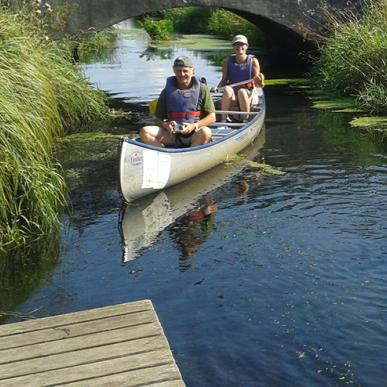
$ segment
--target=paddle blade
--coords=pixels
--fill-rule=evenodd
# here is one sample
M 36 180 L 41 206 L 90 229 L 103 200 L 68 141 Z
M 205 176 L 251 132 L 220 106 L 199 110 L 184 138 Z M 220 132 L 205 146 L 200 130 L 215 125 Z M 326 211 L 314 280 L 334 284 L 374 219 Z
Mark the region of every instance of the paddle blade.
M 158 99 L 156 99 L 151 101 L 150 100 L 148 107 L 149 111 L 149 115 L 152 116 L 155 114 L 157 105 Z

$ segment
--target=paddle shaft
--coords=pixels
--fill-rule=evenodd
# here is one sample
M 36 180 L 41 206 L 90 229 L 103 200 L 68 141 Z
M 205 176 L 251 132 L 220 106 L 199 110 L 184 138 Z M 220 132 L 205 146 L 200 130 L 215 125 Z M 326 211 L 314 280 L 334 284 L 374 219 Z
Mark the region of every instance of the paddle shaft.
M 231 84 L 218 88 L 217 87 L 218 91 L 223 91 L 226 86 L 233 87 L 234 87 L 245 84 L 249 83 L 254 81 L 254 78 L 250 78 L 250 79 Z

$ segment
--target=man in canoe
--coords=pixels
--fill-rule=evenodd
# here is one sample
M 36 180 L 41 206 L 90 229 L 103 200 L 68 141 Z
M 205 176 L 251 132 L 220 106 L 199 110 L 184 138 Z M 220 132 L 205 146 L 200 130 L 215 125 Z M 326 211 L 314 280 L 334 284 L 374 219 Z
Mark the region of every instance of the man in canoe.
M 224 60 L 222 71 L 222 78 L 217 87 L 213 91 L 217 91 L 217 88 L 224 87 L 223 97 L 221 104 L 221 110 L 228 111 L 239 105 L 240 111 L 249 112 L 252 104 L 257 102 L 257 87 L 263 87 L 263 78 L 260 72 L 260 66 L 256 57 L 247 54 L 248 41 L 245 35 L 237 35 L 232 39 L 233 54 Z M 233 87 L 226 85 L 239 83 Z M 227 117 L 224 115 L 221 120 L 225 121 Z M 245 116 L 246 120 L 249 117 Z M 241 82 L 246 81 L 246 83 Z
M 142 142 L 159 147 L 175 147 L 177 148 L 195 146 L 206 144 L 211 141 L 211 129 L 207 126 L 216 121 L 215 108 L 208 87 L 203 83 L 194 74 L 194 68 L 191 59 L 186 57 L 179 57 L 175 59 L 173 66 L 174 76 L 167 78 L 166 86 L 162 91 L 159 97 L 155 113 L 155 117 L 156 125 L 143 127 L 140 131 L 140 135 Z

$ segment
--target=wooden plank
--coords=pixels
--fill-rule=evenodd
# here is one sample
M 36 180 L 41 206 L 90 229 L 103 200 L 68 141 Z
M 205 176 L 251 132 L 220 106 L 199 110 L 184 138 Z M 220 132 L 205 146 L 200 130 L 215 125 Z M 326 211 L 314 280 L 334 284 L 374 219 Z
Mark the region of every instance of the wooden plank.
M 15 377 L 23 375 L 33 374 L 37 369 L 40 372 L 81 365 L 85 363 L 102 361 L 110 358 L 119 357 L 127 355 L 135 355 L 139 353 L 152 351 L 158 349 L 166 348 L 167 344 L 165 340 L 162 336 L 156 336 L 144 339 L 140 339 L 136 341 L 127 341 L 79 350 L 77 350 L 74 357 L 74 352 L 68 352 L 50 355 L 49 362 L 47 356 L 25 359 L 12 363 L 11 367 L 9 363 L 0 365 L 0 384 L 2 379 Z
M 43 386 L 67 384 L 85 386 L 89 385 L 176 387 L 184 386 L 180 373 L 173 358 L 169 345 L 157 316 L 150 301 L 146 300 L 139 302 L 119 305 L 19 323 L 0 326 L 0 386 L 18 386 L 22 385 Z
M 2 386 L 20 386 L 24 385 L 43 386 L 55 385 L 73 382 L 100 377 L 110 376 L 119 373 L 146 368 L 151 368 L 157 366 L 171 364 L 171 355 L 169 349 L 165 348 L 150 352 L 127 356 L 123 356 L 116 358 L 70 367 L 41 372 L 37 369 L 35 374 L 30 374 L 12 378 L 5 378 L 0 380 Z M 148 383 L 149 379 L 144 382 Z
M 9 335 L 1 338 L 0 343 L 0 349 L 6 349 L 47 342 L 55 340 L 86 335 L 97 332 L 108 331 L 125 327 L 151 323 L 155 321 L 154 314 L 150 311 L 146 311 L 127 315 L 118 315 L 111 317 L 106 317 L 102 319 L 94 320 L 87 320 L 87 321 L 74 324 L 68 324 L 51 328 L 42 329 L 20 333 L 16 335 Z
M 148 387 L 184 387 L 185 385 L 179 374 L 176 374 L 176 368 L 170 364 L 158 366 L 152 368 L 152 374 L 158 376 L 152 376 L 149 369 L 140 369 L 133 371 L 125 372 L 96 379 L 90 379 L 67 384 L 67 386 L 73 387 L 78 386 L 82 387 L 89 386 L 98 387 L 98 386 L 121 387 L 150 386 Z
M 75 351 L 97 347 L 109 344 L 119 343 L 125 341 L 133 341 L 141 339 L 145 339 L 161 335 L 161 331 L 159 327 L 154 324 L 149 324 L 145 326 L 126 327 L 112 331 L 98 332 L 90 335 L 65 339 L 42 343 L 30 346 L 13 348 L 11 349 L 0 351 L 0 364 L 7 364 L 11 362 L 16 362 L 22 360 L 32 359 L 36 357 L 40 357 Z M 136 345 L 136 341 L 130 344 Z
M 71 324 L 90 321 L 116 315 L 134 313 L 145 311 L 153 311 L 152 303 L 148 300 L 138 301 L 139 302 L 128 303 L 105 307 L 88 310 L 87 311 L 77 312 L 54 316 L 37 319 L 33 319 L 22 322 L 0 326 L 0 337 L 12 334 L 16 334 L 41 329 L 60 327 L 69 323 Z

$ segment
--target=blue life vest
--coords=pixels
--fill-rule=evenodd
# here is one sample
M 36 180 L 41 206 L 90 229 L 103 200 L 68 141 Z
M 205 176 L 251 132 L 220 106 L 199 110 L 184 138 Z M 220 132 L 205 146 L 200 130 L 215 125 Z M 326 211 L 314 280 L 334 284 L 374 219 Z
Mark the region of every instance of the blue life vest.
M 227 68 L 227 72 L 228 80 L 231 84 L 236 83 L 253 78 L 252 77 L 252 69 L 254 55 L 248 55 L 246 61 L 240 64 L 236 63 L 236 55 L 231 55 L 228 60 Z M 254 83 L 252 82 L 235 87 L 234 90 L 237 90 L 241 88 L 246 88 L 250 89 L 254 87 Z
M 177 88 L 176 77 L 172 76 L 167 78 L 166 89 L 166 103 L 168 118 L 169 120 L 173 120 L 179 123 L 187 122 L 191 123 L 195 122 L 195 118 L 199 118 L 201 113 L 198 104 L 199 104 L 200 90 L 200 80 L 195 76 L 192 77 L 192 87 L 182 90 Z

